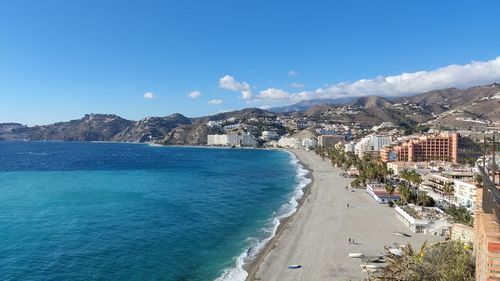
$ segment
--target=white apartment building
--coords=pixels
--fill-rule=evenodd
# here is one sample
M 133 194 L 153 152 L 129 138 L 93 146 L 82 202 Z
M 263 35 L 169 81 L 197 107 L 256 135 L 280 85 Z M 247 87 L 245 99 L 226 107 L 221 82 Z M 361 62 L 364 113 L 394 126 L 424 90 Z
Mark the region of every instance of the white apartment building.
M 392 141 L 391 137 L 385 136 L 380 136 L 372 135 L 371 138 L 371 142 L 373 146 L 373 150 L 376 151 L 380 151 L 381 148 L 386 145 L 390 144 Z
M 385 136 L 370 135 L 363 138 L 356 143 L 355 148 L 355 152 L 359 157 L 363 157 L 364 154 L 368 152 L 379 151 L 385 145 L 389 145 L 392 141 L 391 137 Z
M 261 139 L 265 141 L 276 140 L 280 137 L 279 136 L 277 132 L 271 131 L 263 131 L 261 135 Z
M 454 182 L 454 204 L 458 206 L 462 206 L 468 208 L 466 209 L 473 210 L 475 207 L 475 203 L 476 199 L 477 189 L 475 181 L 471 180 L 472 181 L 467 181 L 455 179 Z
M 208 135 L 207 138 L 207 145 L 216 146 L 257 146 L 258 144 L 257 140 L 252 136 L 247 134 L 240 134 L 242 135 L 234 134 L 224 134 L 222 135 Z
M 309 150 L 310 149 L 314 149 L 317 144 L 317 141 L 315 139 L 309 138 L 304 138 L 302 141 L 302 147 Z
M 281 137 L 278 142 L 278 146 L 286 148 L 296 148 L 298 149 L 302 147 L 302 144 L 300 140 L 296 138 L 290 137 Z

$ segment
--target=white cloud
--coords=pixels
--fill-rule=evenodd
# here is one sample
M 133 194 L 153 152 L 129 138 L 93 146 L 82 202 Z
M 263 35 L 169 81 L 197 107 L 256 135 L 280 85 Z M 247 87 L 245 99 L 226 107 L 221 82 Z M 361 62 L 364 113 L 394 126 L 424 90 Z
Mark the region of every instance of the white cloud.
M 246 82 L 238 82 L 234 77 L 229 75 L 226 75 L 219 79 L 219 87 L 223 89 L 234 91 L 241 92 L 241 98 L 247 100 L 252 98 L 252 95 L 250 85 Z
M 294 82 L 290 85 L 294 88 L 304 88 L 305 86 L 305 84 L 301 83 Z
M 286 99 L 290 97 L 290 94 L 287 92 L 283 90 L 274 88 L 269 88 L 267 89 L 262 91 L 257 95 L 257 99 L 264 100 L 279 100 Z
M 143 96 L 145 99 L 154 99 L 158 97 L 153 93 L 151 92 L 145 92 Z
M 310 91 L 305 91 L 297 93 L 288 93 L 280 89 L 270 88 L 260 92 L 253 101 L 264 103 L 269 102 L 290 103 L 317 98 L 336 98 L 348 96 L 365 96 L 369 95 L 390 96 L 403 96 L 426 92 L 428 91 L 453 87 L 462 88 L 487 84 L 500 81 L 500 57 L 495 58 L 497 59 L 481 62 L 473 62 L 463 65 L 452 65 L 429 71 L 422 71 L 410 73 L 404 73 L 397 75 L 385 77 L 381 76 L 370 79 L 363 79 L 350 83 L 344 82 Z
M 291 70 L 288 72 L 288 76 L 291 77 L 297 77 L 299 74 L 297 71 Z
M 213 99 L 209 101 L 208 100 L 208 104 L 214 105 L 218 105 L 222 103 L 224 101 L 221 99 Z
M 199 91 L 195 90 L 193 92 L 192 90 L 189 94 L 188 92 L 188 97 L 193 98 L 191 99 L 195 99 L 201 96 L 203 94 Z

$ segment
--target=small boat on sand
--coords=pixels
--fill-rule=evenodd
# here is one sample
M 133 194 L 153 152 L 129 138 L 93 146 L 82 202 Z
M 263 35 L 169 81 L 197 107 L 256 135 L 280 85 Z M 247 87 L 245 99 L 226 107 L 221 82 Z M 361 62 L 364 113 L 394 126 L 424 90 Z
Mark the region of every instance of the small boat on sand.
M 384 267 L 384 265 L 378 264 L 366 264 L 365 268 L 370 269 L 379 269 L 383 267 Z
M 393 248 L 389 248 L 388 251 L 392 254 L 397 256 L 401 256 L 403 255 L 403 251 L 401 249 Z
M 348 257 L 349 256 L 351 258 L 361 258 L 365 255 L 362 253 L 349 253 Z
M 289 264 L 288 269 L 298 269 L 302 267 L 302 266 L 297 264 L 295 265 L 290 265 Z

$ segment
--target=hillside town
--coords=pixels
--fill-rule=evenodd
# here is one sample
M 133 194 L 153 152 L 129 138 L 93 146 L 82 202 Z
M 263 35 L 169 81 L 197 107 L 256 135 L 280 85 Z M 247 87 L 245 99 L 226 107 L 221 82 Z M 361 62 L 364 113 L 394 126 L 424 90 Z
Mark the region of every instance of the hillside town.
M 207 125 L 220 129 L 224 134 L 208 135 L 207 145 L 212 146 L 277 148 L 309 150 L 331 161 L 332 165 L 343 169 L 345 177 L 353 177 L 350 188 L 363 188 L 373 199 L 375 204 L 386 204 L 394 209 L 394 215 L 411 232 L 459 240 L 476 249 L 476 280 L 489 280 L 487 276 L 498 276 L 500 269 L 500 229 L 499 225 L 500 203 L 500 153 L 495 139 L 498 129 L 491 127 L 481 132 L 464 130 L 450 131 L 431 129 L 410 133 L 390 122 L 383 122 L 371 128 L 324 123 L 318 123 L 308 118 L 297 119 L 280 117 L 275 119 L 269 118 L 242 120 L 231 118 L 220 122 L 210 121 Z M 490 205 L 484 206 L 486 200 Z

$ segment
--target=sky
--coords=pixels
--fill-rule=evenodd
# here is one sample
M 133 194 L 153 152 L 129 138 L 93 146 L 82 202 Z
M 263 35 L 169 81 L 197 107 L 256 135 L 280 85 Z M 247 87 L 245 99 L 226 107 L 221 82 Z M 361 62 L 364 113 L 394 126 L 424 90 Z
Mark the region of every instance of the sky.
M 435 89 L 481 85 L 500 81 L 500 1 L 374 1 L 212 0 L 149 1 L 79 0 L 66 1 L 48 0 L 0 0 L 0 122 L 18 122 L 30 125 L 39 125 L 80 118 L 87 113 L 111 113 L 134 121 L 149 116 L 164 116 L 175 113 L 196 117 L 249 107 L 267 108 L 294 103 L 306 99 L 369 95 L 392 96 L 410 95 Z

